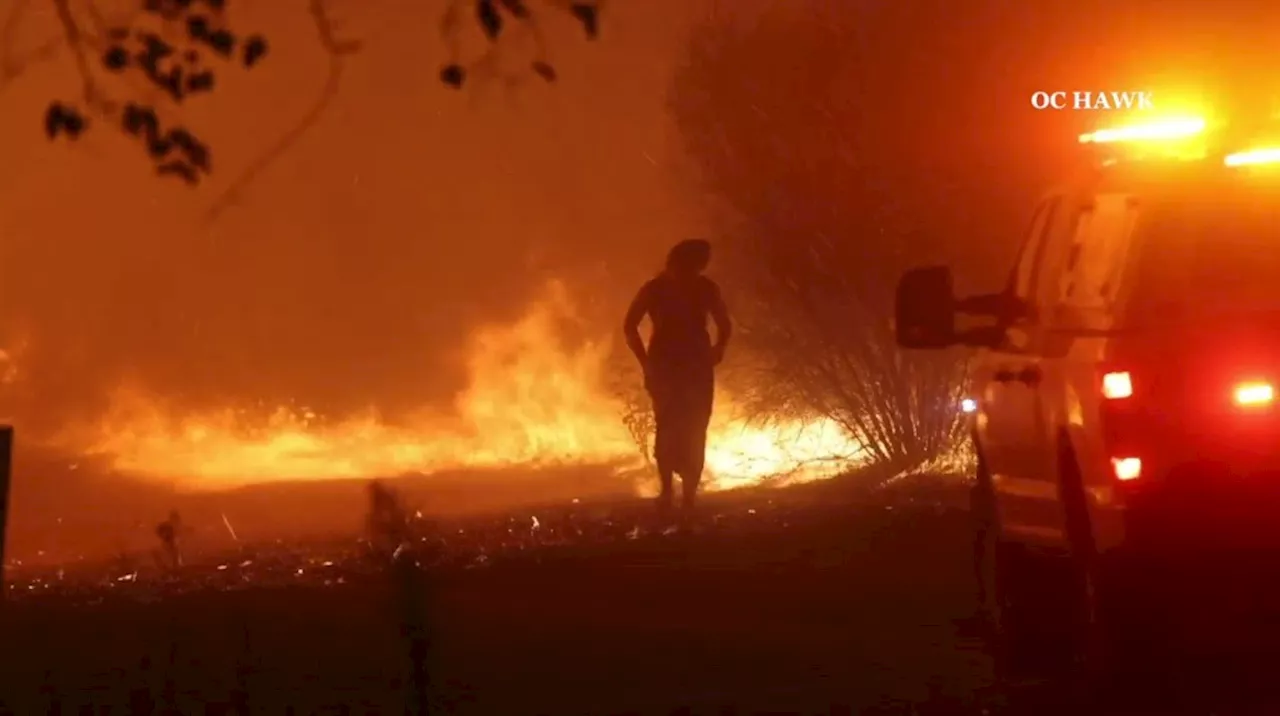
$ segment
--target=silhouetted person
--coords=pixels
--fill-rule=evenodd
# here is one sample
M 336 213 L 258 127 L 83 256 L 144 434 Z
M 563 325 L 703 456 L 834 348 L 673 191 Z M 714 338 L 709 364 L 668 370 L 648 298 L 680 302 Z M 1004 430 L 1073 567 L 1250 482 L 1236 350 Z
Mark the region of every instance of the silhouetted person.
M 644 372 L 646 389 L 652 400 L 656 428 L 654 455 L 661 482 L 659 504 L 664 510 L 671 505 L 674 475 L 681 476 L 684 507 L 692 509 L 704 467 L 707 433 L 712 411 L 714 392 L 714 369 L 722 360 L 732 329 L 728 311 L 718 286 L 704 274 L 712 256 L 709 242 L 689 239 L 676 245 L 668 254 L 665 271 L 641 286 L 626 315 L 623 328 L 628 346 L 636 356 Z M 639 333 L 639 324 L 648 315 L 653 328 L 647 348 Z M 708 318 L 716 324 L 716 339 L 713 344 L 708 329 Z

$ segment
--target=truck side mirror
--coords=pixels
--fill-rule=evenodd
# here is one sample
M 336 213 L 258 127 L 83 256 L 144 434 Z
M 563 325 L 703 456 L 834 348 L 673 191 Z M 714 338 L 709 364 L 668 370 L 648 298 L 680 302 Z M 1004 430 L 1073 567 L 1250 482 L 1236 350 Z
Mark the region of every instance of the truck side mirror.
M 901 347 L 911 349 L 939 349 L 949 347 L 957 342 L 955 327 L 955 302 L 952 273 L 945 265 L 913 269 L 902 276 L 898 284 L 895 297 L 895 329 L 897 341 Z

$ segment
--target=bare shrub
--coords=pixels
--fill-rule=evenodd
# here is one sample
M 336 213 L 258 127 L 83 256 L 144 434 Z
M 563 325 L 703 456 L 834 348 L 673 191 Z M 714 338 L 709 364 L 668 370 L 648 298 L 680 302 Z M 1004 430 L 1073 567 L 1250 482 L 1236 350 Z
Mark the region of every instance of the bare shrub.
M 639 376 L 639 369 L 628 369 L 620 365 L 609 372 L 610 380 L 609 389 L 621 407 L 621 419 L 646 465 L 652 465 L 652 451 L 656 425 L 649 396 L 643 387 L 643 380 Z
M 897 350 L 891 324 L 893 288 L 902 270 L 941 257 L 944 247 L 912 232 L 910 219 L 893 215 L 894 194 L 878 185 L 872 170 L 859 164 L 858 144 L 868 140 L 849 136 L 850 115 L 863 109 L 832 91 L 840 72 L 853 72 L 847 40 L 825 11 L 802 4 L 785 4 L 750 23 L 714 17 L 694 34 L 687 59 L 674 84 L 671 107 L 708 190 L 727 205 L 720 219 L 725 235 L 717 263 L 740 325 L 740 348 L 754 356 L 750 379 L 739 378 L 747 405 L 768 413 L 820 414 L 838 422 L 863 441 L 867 456 L 874 464 L 902 472 L 952 451 L 961 432 L 959 409 L 964 361 L 960 353 L 908 353 Z

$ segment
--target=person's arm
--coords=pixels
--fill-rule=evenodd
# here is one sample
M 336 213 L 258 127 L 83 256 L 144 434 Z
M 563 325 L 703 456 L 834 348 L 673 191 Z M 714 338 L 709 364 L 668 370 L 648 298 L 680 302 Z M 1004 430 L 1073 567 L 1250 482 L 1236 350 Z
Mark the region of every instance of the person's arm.
M 733 331 L 732 324 L 728 309 L 718 286 L 712 284 L 713 290 L 710 310 L 716 329 L 717 336 L 714 351 L 717 364 L 722 360 Z
M 650 307 L 650 297 L 649 284 L 646 283 L 638 292 L 631 303 L 624 318 L 623 330 L 627 346 L 635 356 L 643 370 L 647 365 L 647 354 L 645 345 L 639 331 L 640 324 L 649 311 Z

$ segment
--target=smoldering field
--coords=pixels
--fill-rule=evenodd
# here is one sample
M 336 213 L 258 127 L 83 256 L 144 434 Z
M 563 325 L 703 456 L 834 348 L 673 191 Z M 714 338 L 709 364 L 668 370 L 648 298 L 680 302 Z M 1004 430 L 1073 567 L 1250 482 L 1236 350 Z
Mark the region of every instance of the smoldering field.
M 555 288 L 514 324 L 475 331 L 468 342 L 468 383 L 449 402 L 386 416 L 375 403 L 331 418 L 308 407 L 288 403 L 194 408 L 142 388 L 114 388 L 96 417 L 20 443 L 13 525 L 14 557 L 39 561 L 112 551 L 127 554 L 154 546 L 154 524 L 172 508 L 183 513 L 206 548 L 360 527 L 365 511 L 362 487 L 369 478 L 402 478 L 396 486 L 412 494 L 420 509 L 431 515 L 453 515 L 515 506 L 630 497 L 652 491 L 644 452 L 648 439 L 647 409 L 636 376 L 606 338 L 568 343 L 557 331 L 560 324 L 582 330 L 581 319 L 570 314 L 564 289 Z M 859 444 L 831 420 L 750 416 L 722 389 L 708 456 L 710 489 L 793 483 L 831 476 L 859 463 Z
M 424 341 L 420 368 L 406 361 L 399 383 L 385 382 L 396 367 L 394 346 L 370 337 L 371 354 L 344 347 L 361 339 L 342 337 L 351 324 L 336 323 L 327 331 L 335 353 L 348 355 L 345 369 L 318 350 L 333 376 L 355 376 L 348 387 L 335 378 L 308 401 L 264 387 L 260 395 L 244 385 L 212 389 L 221 373 L 194 357 L 181 369 L 165 370 L 165 343 L 148 339 L 132 345 L 145 369 L 109 370 L 110 362 L 65 367 L 80 384 L 75 392 L 58 393 L 50 369 L 78 352 L 57 337 L 77 334 L 32 331 L 9 354 L 8 390 L 35 400 L 16 400 L 19 441 L 13 516 L 14 555 L 28 559 L 111 549 L 129 552 L 138 540 L 151 541 L 153 524 L 171 508 L 206 516 L 200 521 L 241 540 L 231 522 L 259 538 L 356 527 L 363 514 L 360 480 L 409 476 L 429 513 L 444 514 L 558 500 L 642 494 L 650 485 L 645 455 L 650 435 L 638 374 L 602 324 L 578 312 L 565 284 L 553 281 L 514 322 L 473 326 L 447 352 L 461 365 L 432 370 L 431 343 Z M 816 419 L 752 420 L 723 389 L 708 457 L 711 489 L 828 477 L 856 464 L 860 446 L 834 422 Z M 307 397 L 310 364 L 303 358 L 297 369 L 270 362 L 269 343 L 262 356 L 263 370 Z M 285 323 L 319 321 L 322 303 L 274 319 Z M 460 385 L 444 398 L 432 395 L 432 383 L 461 373 Z M 337 481 L 333 487 L 304 487 L 297 483 Z M 152 370 L 174 382 L 147 380 Z M 108 352 L 123 337 L 104 338 Z M 191 374 L 193 389 L 183 388 L 182 375 Z M 230 329 L 226 341 L 241 339 Z

